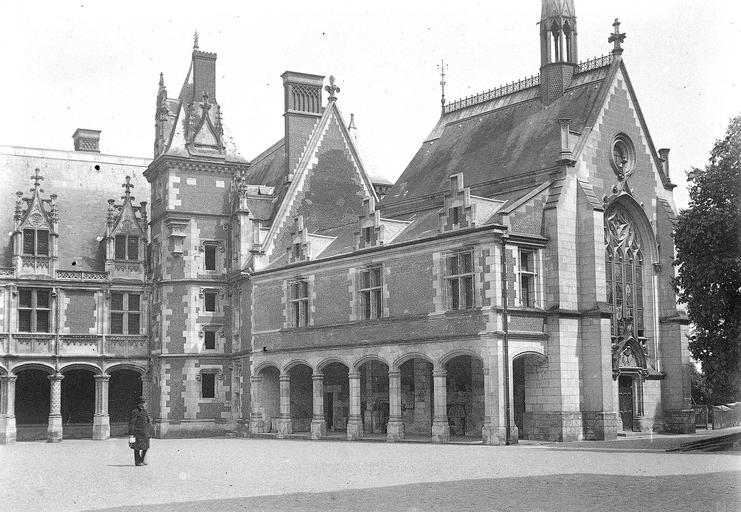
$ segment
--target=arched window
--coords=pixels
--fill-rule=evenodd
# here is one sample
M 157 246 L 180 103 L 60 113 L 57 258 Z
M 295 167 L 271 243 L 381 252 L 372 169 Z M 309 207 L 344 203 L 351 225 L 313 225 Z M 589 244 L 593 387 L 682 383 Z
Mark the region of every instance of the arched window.
M 607 301 L 612 310 L 611 335 L 615 337 L 623 335 L 627 325 L 632 323 L 636 337 L 644 337 L 643 302 L 643 275 L 644 261 L 641 246 L 641 241 L 627 213 L 623 208 L 615 207 L 605 217 L 606 274 Z

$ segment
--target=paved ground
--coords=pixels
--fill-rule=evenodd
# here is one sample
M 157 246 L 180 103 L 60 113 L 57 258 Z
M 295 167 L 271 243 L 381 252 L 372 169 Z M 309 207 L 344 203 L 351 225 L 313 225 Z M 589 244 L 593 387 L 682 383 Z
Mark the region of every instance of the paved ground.
M 31 442 L 0 447 L 0 511 L 153 510 L 157 511 L 368 510 L 417 511 L 587 510 L 591 511 L 646 510 L 682 510 L 724 512 L 741 510 L 741 452 L 717 453 L 664 453 L 664 449 L 690 439 L 666 436 L 640 436 L 607 443 L 526 443 L 508 448 L 465 445 L 395 444 L 246 439 L 153 440 L 149 466 L 135 467 L 125 438 L 103 441 L 67 440 L 59 444 Z

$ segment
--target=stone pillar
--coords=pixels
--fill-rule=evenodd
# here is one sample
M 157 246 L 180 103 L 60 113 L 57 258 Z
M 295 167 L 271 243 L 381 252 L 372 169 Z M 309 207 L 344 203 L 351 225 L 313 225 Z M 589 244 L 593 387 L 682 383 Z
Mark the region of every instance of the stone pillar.
M 14 374 L 8 376 L 0 377 L 0 382 L 1 386 L 0 393 L 0 444 L 10 444 L 16 442 L 16 421 L 14 412 L 15 392 L 15 385 L 17 378 Z
M 361 412 L 360 389 L 360 374 L 354 371 L 349 373 L 349 416 L 347 426 L 347 440 L 356 440 L 363 437 L 363 429 Z
M 151 408 L 152 400 L 152 382 L 153 378 L 150 372 L 141 375 L 140 378 L 142 385 L 142 395 L 150 406 Z
M 492 372 L 490 368 L 483 368 L 484 380 L 484 400 L 485 412 L 484 425 L 482 429 L 482 440 L 485 445 L 496 445 L 505 444 L 506 440 L 506 435 L 504 413 L 503 378 L 502 374 L 497 367 Z
M 387 426 L 387 442 L 396 442 L 404 439 L 404 425 L 401 410 L 401 373 L 398 369 L 388 372 L 389 384 L 389 418 Z
M 313 415 L 311 423 L 311 439 L 317 440 L 326 435 L 326 422 L 324 414 L 324 375 L 321 373 L 317 373 L 312 375 L 313 391 Z
M 93 420 L 93 440 L 100 440 L 108 439 L 110 436 L 110 423 L 108 411 L 108 391 L 110 375 L 95 375 L 95 412 Z
M 281 374 L 279 378 L 280 390 L 280 397 L 279 401 L 280 411 L 277 428 L 277 438 L 283 438 L 292 433 L 292 424 L 290 406 L 290 376 L 287 374 Z
M 375 420 L 373 412 L 373 378 L 372 371 L 373 363 L 369 361 L 366 365 L 365 394 L 366 402 L 364 420 L 364 432 L 373 433 L 375 425 Z M 362 400 L 362 393 L 361 398 Z
M 265 432 L 265 421 L 262 416 L 262 404 L 260 401 L 260 392 L 262 388 L 262 377 L 254 375 L 250 377 L 250 434 L 260 434 Z
M 51 388 L 50 393 L 50 408 L 48 420 L 47 439 L 48 442 L 60 442 L 63 437 L 63 431 L 61 411 L 61 383 L 64 377 L 61 373 L 56 373 L 48 376 Z
M 434 414 L 432 426 L 432 443 L 448 443 L 450 434 L 447 412 L 447 395 L 446 378 L 447 372 L 443 369 L 433 369 L 433 375 L 434 397 Z

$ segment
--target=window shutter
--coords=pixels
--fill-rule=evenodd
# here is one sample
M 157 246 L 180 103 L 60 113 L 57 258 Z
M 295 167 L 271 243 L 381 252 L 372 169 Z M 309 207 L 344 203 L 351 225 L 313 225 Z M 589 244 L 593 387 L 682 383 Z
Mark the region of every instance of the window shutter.
M 36 254 L 40 255 L 49 256 L 49 232 L 44 230 L 40 230 L 36 232 L 37 240 L 37 249 Z
M 126 255 L 126 237 L 123 235 L 117 235 L 115 238 L 115 252 L 114 259 L 125 259 Z
M 23 229 L 23 254 L 31 255 L 35 254 L 35 231 L 32 229 Z
M 128 236 L 127 257 L 128 260 L 139 260 L 139 237 Z

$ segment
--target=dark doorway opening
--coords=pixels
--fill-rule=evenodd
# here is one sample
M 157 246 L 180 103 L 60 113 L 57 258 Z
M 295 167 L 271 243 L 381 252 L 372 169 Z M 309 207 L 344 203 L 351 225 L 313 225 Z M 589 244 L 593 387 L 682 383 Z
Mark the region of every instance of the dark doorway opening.
M 618 382 L 619 388 L 619 411 L 624 431 L 632 431 L 633 429 L 634 404 L 633 395 L 633 378 L 625 375 L 621 375 Z
M 128 425 L 129 415 L 136 405 L 136 398 L 142 394 L 142 384 L 139 372 L 124 369 L 112 371 L 109 383 L 109 409 L 108 409 L 111 432 L 111 436 L 124 436 L 128 434 Z

